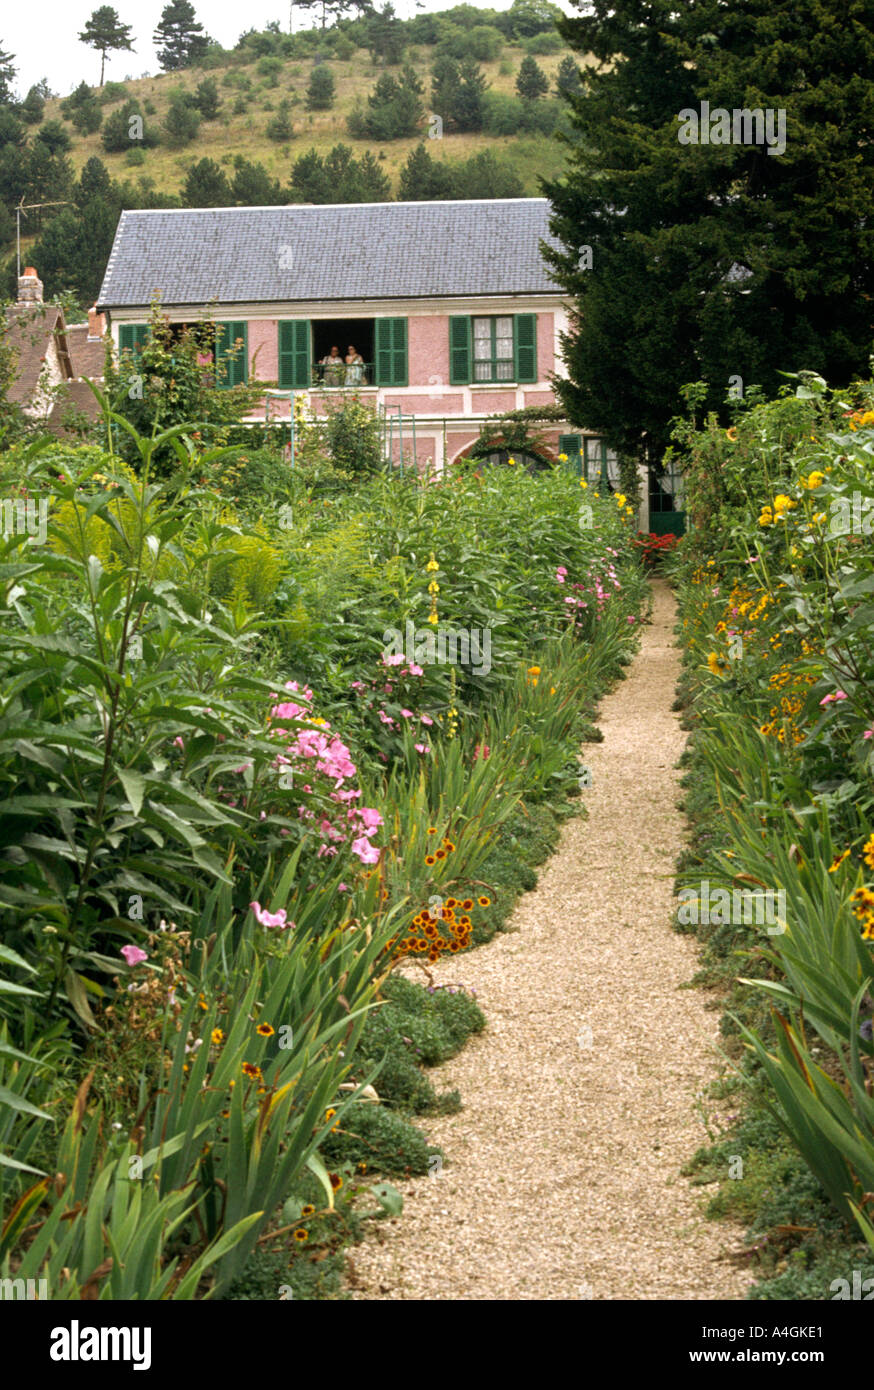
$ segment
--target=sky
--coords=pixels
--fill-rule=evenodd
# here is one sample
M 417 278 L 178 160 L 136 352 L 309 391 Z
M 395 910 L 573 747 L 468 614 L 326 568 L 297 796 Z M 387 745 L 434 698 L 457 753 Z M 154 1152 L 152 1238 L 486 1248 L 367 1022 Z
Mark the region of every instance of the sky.
M 7 5 L 0 21 L 0 51 L 11 52 L 16 60 L 18 90 L 22 97 L 31 86 L 46 77 L 53 92 L 66 97 L 83 79 L 93 86 L 100 80 L 100 54 L 77 40 L 92 12 L 107 0 L 31 0 L 28 4 Z M 134 52 L 108 54 L 105 79 L 120 81 L 160 71 L 151 38 L 167 0 L 108 0 L 118 12 L 121 22 L 132 25 Z M 289 0 L 247 0 L 242 8 L 237 0 L 193 0 L 197 17 L 209 35 L 227 47 L 233 47 L 242 31 L 249 28 L 262 29 L 270 20 L 277 20 L 285 32 L 289 23 Z M 434 12 L 451 8 L 451 0 L 393 0 L 398 17 L 405 19 L 420 11 Z M 313 21 L 302 8 L 294 11 L 294 29 L 310 27 Z M 509 8 L 510 0 L 495 0 L 487 7 L 501 10 Z

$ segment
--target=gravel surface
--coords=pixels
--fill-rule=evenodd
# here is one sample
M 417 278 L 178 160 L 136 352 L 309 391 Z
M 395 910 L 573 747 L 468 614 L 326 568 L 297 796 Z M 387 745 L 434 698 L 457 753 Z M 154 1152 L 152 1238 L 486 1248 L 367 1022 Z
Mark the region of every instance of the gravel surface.
M 433 1075 L 438 1087 L 459 1087 L 464 1107 L 458 1115 L 419 1122 L 447 1156 L 440 1174 L 398 1183 L 406 1199 L 403 1216 L 380 1222 L 348 1258 L 348 1287 L 352 1298 L 389 1300 L 670 1299 L 742 1299 L 751 1274 L 730 1258 L 744 1240 L 740 1228 L 702 1219 L 708 1189 L 693 1188 L 678 1170 L 708 1138 L 699 1092 L 720 1071 L 718 1018 L 702 990 L 685 988 L 696 968 L 695 944 L 671 930 L 673 869 L 684 834 L 675 766 L 685 741 L 672 708 L 680 661 L 672 640 L 675 603 L 665 583 L 655 581 L 653 622 L 642 629 L 642 646 L 626 679 L 603 701 L 600 722 L 605 741 L 581 749 L 593 783 L 584 793 L 589 815 L 566 823 L 558 850 L 542 870 L 536 890 L 520 898 L 508 932 L 460 959 L 447 959 L 433 969 L 439 983 L 460 982 L 475 989 L 488 1021 L 488 1029 Z M 711 1132 L 722 1130 L 727 1102 L 703 1102 Z

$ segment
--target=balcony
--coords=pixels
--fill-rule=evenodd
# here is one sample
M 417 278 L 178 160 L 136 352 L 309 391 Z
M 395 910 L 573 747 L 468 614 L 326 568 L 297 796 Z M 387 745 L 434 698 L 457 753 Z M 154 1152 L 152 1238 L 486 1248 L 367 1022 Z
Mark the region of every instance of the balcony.
M 327 362 L 325 360 L 311 363 L 311 386 L 319 390 L 344 389 L 358 389 L 374 386 L 374 363 L 345 364 L 345 361 Z

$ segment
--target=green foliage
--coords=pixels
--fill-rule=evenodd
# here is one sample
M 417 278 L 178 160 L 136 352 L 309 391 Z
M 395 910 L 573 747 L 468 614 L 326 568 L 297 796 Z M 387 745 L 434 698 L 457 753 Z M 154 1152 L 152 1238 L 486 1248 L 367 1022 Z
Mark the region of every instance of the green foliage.
M 153 36 L 153 42 L 157 49 L 159 62 L 165 71 L 172 71 L 188 67 L 205 55 L 209 41 L 196 17 L 194 8 L 189 0 L 171 0 L 162 10 L 160 20 Z
M 313 67 L 306 91 L 306 106 L 308 110 L 330 110 L 334 104 L 336 88 L 332 72 L 326 65 L 322 64 Z
M 382 141 L 406 138 L 415 135 L 425 111 L 420 98 L 422 89 L 412 68 L 406 67 L 399 80 L 387 73 L 380 76 L 373 91 L 368 96 L 366 110 L 353 113 L 348 120 L 349 133 L 356 137 Z
M 214 78 L 209 77 L 204 79 L 195 87 L 194 102 L 202 118 L 207 121 L 214 120 L 219 116 L 222 104 L 217 83 Z
M 528 54 L 522 61 L 516 81 L 516 90 L 520 98 L 525 101 L 531 102 L 546 94 L 549 88 L 549 83 L 547 78 L 532 56 Z
M 291 139 L 294 133 L 294 128 L 290 116 L 290 102 L 284 98 L 280 103 L 276 114 L 267 124 L 265 131 L 268 138 L 278 143 L 284 143 Z
M 163 122 L 163 133 L 165 142 L 170 148 L 177 149 L 182 148 L 191 143 L 197 136 L 200 126 L 201 117 L 198 108 L 189 94 L 180 92 L 172 98 Z
M 327 447 L 334 466 L 352 474 L 365 474 L 374 472 L 381 467 L 382 459 L 378 420 L 373 410 L 354 398 L 342 400 L 329 414 L 326 432 Z
M 563 246 L 547 257 L 577 310 L 566 348 L 568 381 L 557 386 L 571 420 L 603 430 L 616 449 L 658 465 L 685 382 L 702 378 L 709 383 L 707 405 L 728 422 L 724 396 L 734 376 L 775 395 L 783 373 L 803 366 L 842 386 L 865 369 L 870 346 L 870 314 L 858 287 L 872 278 L 873 148 L 866 142 L 864 109 L 874 76 L 874 31 L 835 24 L 832 5 L 814 2 L 800 15 L 789 5 L 746 7 L 727 16 L 716 2 L 692 9 L 658 0 L 643 14 L 636 0 L 558 20 L 558 30 L 575 51 L 599 60 L 583 70 L 583 90 L 571 100 L 572 150 L 568 175 L 544 188 L 555 208 L 553 227 Z M 739 133 L 731 143 L 681 141 L 692 134 L 688 114 L 700 115 L 702 100 L 717 109 L 770 111 L 771 127 Z M 844 221 L 825 211 L 845 199 L 856 211 Z M 591 248 L 590 269 L 580 265 L 582 248 Z

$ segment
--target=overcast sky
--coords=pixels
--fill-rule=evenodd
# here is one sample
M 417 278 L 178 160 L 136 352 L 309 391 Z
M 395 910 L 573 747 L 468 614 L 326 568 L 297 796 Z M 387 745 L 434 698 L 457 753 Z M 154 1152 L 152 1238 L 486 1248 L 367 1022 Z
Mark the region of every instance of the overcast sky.
M 100 76 L 100 54 L 77 41 L 91 13 L 105 0 L 18 0 L 17 5 L 7 4 L 0 20 L 0 49 L 15 55 L 18 86 L 22 97 L 31 85 L 46 77 L 53 92 L 66 96 L 83 79 L 94 85 Z M 197 17 L 208 33 L 226 47 L 233 47 L 241 32 L 251 27 L 263 28 L 268 21 L 277 20 L 285 32 L 289 26 L 289 0 L 247 0 L 243 7 L 235 0 L 193 0 Z M 167 0 L 115 0 L 114 6 L 122 22 L 132 26 L 135 53 L 121 52 L 108 55 L 105 78 L 119 81 L 160 70 L 151 38 Z M 400 18 L 409 18 L 419 10 L 434 12 L 451 8 L 452 0 L 393 0 Z M 295 9 L 294 29 L 309 27 L 312 23 L 303 9 Z M 509 8 L 510 0 L 494 0 L 488 7 L 500 10 Z

